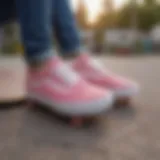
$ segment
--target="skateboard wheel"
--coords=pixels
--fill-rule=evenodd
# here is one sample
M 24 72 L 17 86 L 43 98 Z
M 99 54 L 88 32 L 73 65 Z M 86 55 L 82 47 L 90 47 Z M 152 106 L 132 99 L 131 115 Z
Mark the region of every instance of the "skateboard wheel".
M 32 100 L 27 100 L 27 106 L 30 107 L 35 107 L 36 104 L 37 103 Z
M 51 111 L 47 113 L 52 113 L 53 116 L 57 118 L 68 124 L 70 125 L 68 126 L 75 128 L 79 128 L 88 127 L 94 123 L 97 118 L 96 117 L 98 116 L 71 116 L 63 115 L 59 113 L 55 112 L 48 107 L 44 105 L 42 105 L 37 102 L 33 100 L 29 100 L 31 99 L 27 100 L 27 106 L 32 109 L 38 108 L 41 109 L 45 109 L 45 111 Z
M 96 120 L 96 117 L 92 116 L 94 117 L 75 117 L 70 120 L 70 125 L 73 127 L 79 128 L 84 127 L 88 127 L 92 125 L 92 123 L 93 125 Z
M 72 119 L 71 117 L 70 124 L 72 127 L 82 127 L 84 123 L 84 118 L 80 117 L 73 117 Z
M 115 105 L 119 107 L 123 107 L 122 106 L 124 107 L 129 106 L 131 100 L 130 97 L 123 97 L 125 98 L 120 98 L 116 100 Z

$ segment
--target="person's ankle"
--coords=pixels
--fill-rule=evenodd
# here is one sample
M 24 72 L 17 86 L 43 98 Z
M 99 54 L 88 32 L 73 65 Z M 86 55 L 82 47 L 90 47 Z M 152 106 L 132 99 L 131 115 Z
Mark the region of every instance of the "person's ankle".
M 45 67 L 46 64 L 48 60 L 43 60 L 45 61 L 35 61 L 31 63 L 28 65 L 30 70 L 33 70 L 38 71 Z
M 63 55 L 62 54 L 63 59 L 68 60 L 72 60 L 78 57 L 81 53 L 79 52 L 69 52 L 67 53 Z

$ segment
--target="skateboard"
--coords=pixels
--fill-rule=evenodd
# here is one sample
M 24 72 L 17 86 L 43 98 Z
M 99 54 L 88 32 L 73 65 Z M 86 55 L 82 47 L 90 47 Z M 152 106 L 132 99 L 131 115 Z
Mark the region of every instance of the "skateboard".
M 0 108 L 10 107 L 17 106 L 21 105 L 25 100 L 25 88 L 24 90 L 25 83 L 25 68 L 23 63 L 20 58 L 14 58 L 4 57 L 0 57 Z
M 38 102 L 32 100 L 28 100 L 28 104 L 31 109 L 35 109 L 36 112 L 38 110 L 44 113 L 45 111 L 47 114 L 51 114 L 52 118 L 53 116 L 57 119 L 68 125 L 73 128 L 84 128 L 89 127 L 97 123 L 98 121 L 98 120 L 102 114 L 92 115 L 83 116 L 73 115 L 70 116 L 63 114 L 60 113 L 55 111 L 48 106 L 46 105 L 41 104 Z

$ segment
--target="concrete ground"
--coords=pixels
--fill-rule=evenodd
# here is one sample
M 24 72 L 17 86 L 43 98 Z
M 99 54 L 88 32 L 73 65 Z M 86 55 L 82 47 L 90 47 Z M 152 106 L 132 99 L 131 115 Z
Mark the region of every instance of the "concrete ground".
M 141 87 L 141 94 L 134 98 L 132 108 L 115 110 L 100 119 L 98 124 L 88 129 L 76 129 L 70 128 L 49 114 L 27 108 L 25 105 L 20 107 L 7 110 L 0 110 L 0 159 L 3 160 L 92 160 L 160 160 L 160 102 L 160 84 L 159 86 L 160 78 L 160 57 L 111 58 L 101 57 L 100 59 L 106 64 L 107 68 L 111 69 L 123 75 L 134 79 L 140 83 Z

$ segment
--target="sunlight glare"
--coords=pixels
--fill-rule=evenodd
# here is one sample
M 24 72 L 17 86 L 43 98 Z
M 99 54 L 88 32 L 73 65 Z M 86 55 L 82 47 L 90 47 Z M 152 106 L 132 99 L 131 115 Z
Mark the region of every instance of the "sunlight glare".
M 86 5 L 89 15 L 88 16 L 88 21 L 90 22 L 94 22 L 96 19 L 98 15 L 102 8 L 101 9 L 102 5 L 102 2 L 105 0 L 83 0 Z M 114 1 L 113 3 L 115 7 L 115 8 L 119 8 L 126 0 L 112 0 Z M 78 0 L 71 0 L 71 4 L 72 4 L 74 10 L 78 9 L 77 8 Z

